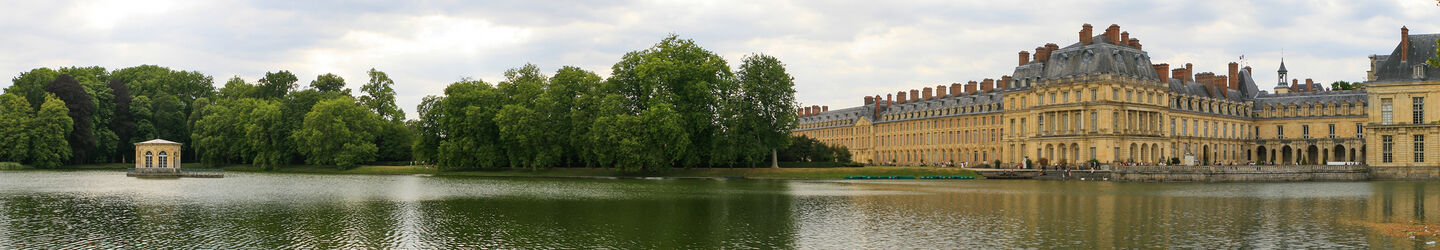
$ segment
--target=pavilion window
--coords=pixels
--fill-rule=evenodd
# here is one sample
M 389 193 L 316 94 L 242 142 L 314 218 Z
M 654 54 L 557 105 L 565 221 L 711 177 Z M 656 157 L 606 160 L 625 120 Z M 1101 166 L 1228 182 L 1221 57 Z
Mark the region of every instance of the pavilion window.
M 1413 162 L 1424 162 L 1424 157 L 1425 139 L 1424 135 L 1413 135 L 1413 145 L 1414 157 Z
M 1382 162 L 1389 163 L 1393 162 L 1393 135 L 1382 135 Z
M 167 152 L 163 151 L 161 151 L 158 155 L 159 167 L 162 168 L 167 168 L 168 166 L 168 157 Z
M 150 168 L 154 166 L 153 165 L 152 161 L 153 157 L 152 153 L 147 151 L 145 154 L 145 166 L 146 168 Z

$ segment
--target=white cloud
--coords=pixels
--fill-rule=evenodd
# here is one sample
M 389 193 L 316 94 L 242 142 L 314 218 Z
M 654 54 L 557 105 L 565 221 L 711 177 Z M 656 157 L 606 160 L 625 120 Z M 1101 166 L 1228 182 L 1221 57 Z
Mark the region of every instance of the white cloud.
M 1031 3 L 1022 1 L 870 2 L 801 1 L 615 2 L 456 2 L 438 1 L 353 3 L 153 0 L 133 1 L 90 0 L 63 2 L 41 1 L 0 1 L 0 31 L 10 35 L 0 43 L 0 72 L 16 73 L 39 67 L 98 65 L 115 69 L 149 63 L 212 74 L 219 84 L 234 74 L 253 81 L 268 71 L 291 70 L 305 83 L 322 73 L 343 75 L 354 89 L 366 80 L 364 71 L 373 67 L 389 73 L 397 82 L 398 102 L 413 118 L 415 106 L 424 95 L 439 95 L 445 86 L 462 77 L 477 77 L 494 83 L 506 69 L 533 62 L 549 72 L 570 64 L 608 76 L 610 66 L 627 52 L 646 48 L 671 32 L 693 40 L 738 65 L 745 54 L 766 53 L 782 59 L 796 78 L 799 102 L 845 108 L 859 104 L 860 97 L 1011 74 L 1017 53 L 1049 42 L 1064 46 L 1074 42 L 1081 23 L 1092 23 L 1098 32 L 1114 22 L 1140 40 L 1155 61 L 1175 66 L 1193 62 L 1198 71 L 1221 72 L 1242 53 L 1256 70 L 1262 90 L 1271 88 L 1282 47 L 1292 76 L 1326 81 L 1363 79 L 1368 54 L 1387 52 L 1397 44 L 1399 26 L 1408 25 L 1413 33 L 1440 33 L 1440 23 L 1430 22 L 1440 11 L 1433 1 L 1397 0 L 1390 2 L 1316 1 L 1290 2 L 1214 1 L 1111 1 Z

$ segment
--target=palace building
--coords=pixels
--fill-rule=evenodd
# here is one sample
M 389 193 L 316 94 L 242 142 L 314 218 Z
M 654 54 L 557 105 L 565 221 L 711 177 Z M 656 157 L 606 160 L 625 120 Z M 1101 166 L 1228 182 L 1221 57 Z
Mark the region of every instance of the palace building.
M 823 105 L 797 109 L 799 124 L 792 134 L 810 136 L 830 145 L 849 147 L 858 163 L 911 165 L 969 162 L 972 166 L 1000 161 L 1003 168 L 1015 168 L 1026 159 L 1046 159 L 1052 164 L 1072 164 L 1094 160 L 1104 164 L 1123 162 L 1156 163 L 1180 159 L 1191 164 L 1293 164 L 1364 163 L 1376 168 L 1440 166 L 1440 153 L 1425 154 L 1427 138 L 1440 146 L 1440 115 L 1425 116 L 1426 107 L 1440 105 L 1440 71 L 1424 62 L 1435 55 L 1435 43 L 1440 34 L 1412 35 L 1402 26 L 1400 42 L 1390 54 L 1372 56 L 1365 87 L 1354 90 L 1332 90 L 1311 79 L 1291 79 L 1283 61 L 1277 68 L 1278 79 L 1255 79 L 1252 68 L 1229 62 L 1222 72 L 1198 72 L 1195 64 L 1153 63 L 1139 40 L 1113 24 L 1097 34 L 1088 23 L 1078 31 L 1078 41 L 1063 47 L 1050 43 L 1019 53 L 1017 65 L 1011 74 L 993 78 L 864 97 L 862 106 L 832 110 Z M 1270 91 L 1260 90 L 1256 82 L 1273 81 L 1277 86 Z

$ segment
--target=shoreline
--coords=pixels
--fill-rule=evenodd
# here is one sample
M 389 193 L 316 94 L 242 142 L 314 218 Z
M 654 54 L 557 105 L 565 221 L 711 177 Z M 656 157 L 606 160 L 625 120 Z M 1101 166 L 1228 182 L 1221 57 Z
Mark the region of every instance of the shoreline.
M 974 170 L 955 168 L 900 166 L 877 166 L 822 168 L 704 168 L 674 169 L 657 172 L 626 172 L 614 169 L 582 168 L 554 168 L 533 171 L 526 169 L 469 170 L 446 171 L 420 166 L 393 166 L 363 165 L 355 168 L 343 170 L 330 166 L 296 165 L 282 167 L 268 171 L 249 165 L 225 165 L 218 168 L 228 172 L 297 174 L 370 175 L 423 175 L 444 176 L 572 178 L 627 179 L 663 178 L 668 179 L 746 179 L 769 180 L 840 180 L 847 176 L 972 176 L 979 180 L 984 178 Z M 5 171 L 67 171 L 112 170 L 123 171 L 134 166 L 130 164 L 98 164 L 69 166 L 56 169 L 39 169 L 31 168 Z

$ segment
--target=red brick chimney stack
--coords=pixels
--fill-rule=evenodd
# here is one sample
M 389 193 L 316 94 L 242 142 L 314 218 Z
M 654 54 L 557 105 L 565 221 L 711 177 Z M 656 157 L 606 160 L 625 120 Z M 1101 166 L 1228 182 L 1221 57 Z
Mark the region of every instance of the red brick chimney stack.
M 972 94 L 976 92 L 977 86 L 978 85 L 976 81 L 969 81 L 964 87 L 964 92 L 967 94 Z
M 1238 63 L 1234 62 L 1230 62 L 1228 65 L 1228 80 L 1227 84 L 1229 89 L 1234 89 L 1239 90 L 1239 85 L 1238 83 L 1239 79 L 1238 75 L 1239 73 L 1239 67 Z
M 1048 54 L 1046 52 L 1046 47 L 1042 46 L 1040 46 L 1035 49 L 1035 53 L 1033 56 L 1033 60 L 1042 63 L 1046 63 L 1048 58 Z
M 892 100 L 893 94 L 887 94 L 885 100 L 885 105 L 887 108 L 895 103 L 894 100 L 893 98 Z
M 922 100 L 921 98 L 920 100 L 920 95 L 919 91 L 915 89 L 911 89 L 910 92 L 910 102 L 917 102 Z
M 822 106 L 822 112 L 828 112 L 828 106 Z
M 864 104 L 867 105 L 874 104 L 874 99 L 872 96 L 868 96 L 868 95 L 864 97 Z
M 1195 74 L 1192 63 L 1186 63 L 1185 66 L 1185 72 L 1186 82 L 1191 82 L 1196 81 L 1193 77 L 1194 73 Z
M 933 95 L 933 89 L 929 87 L 925 87 L 922 92 L 923 98 L 923 100 L 932 100 L 933 98 L 932 93 Z
M 935 88 L 937 98 L 942 98 L 947 96 L 946 93 L 946 87 L 943 85 L 937 85 Z
M 1306 81 L 1306 91 L 1309 92 L 1314 91 L 1316 90 L 1314 80 L 1310 78 L 1307 78 Z
M 1019 65 L 1024 65 L 1030 62 L 1030 52 L 1021 50 L 1019 53 Z
M 1297 92 L 1303 87 L 1299 85 L 1298 78 L 1295 79 L 1292 79 L 1292 83 L 1290 87 L 1292 90 L 1292 92 Z
M 963 88 L 961 84 L 957 83 L 951 83 L 950 88 L 949 92 L 950 92 L 952 96 L 957 96 L 961 94 L 962 88 Z
M 1092 43 L 1093 35 L 1093 30 L 1090 24 L 1087 23 L 1082 26 L 1082 30 L 1079 33 L 1079 40 L 1082 45 L 1089 45 Z
M 1171 72 L 1168 63 L 1163 63 L 1159 64 L 1155 64 L 1151 66 L 1155 71 L 1157 75 L 1157 79 L 1158 77 L 1162 83 L 1168 83 L 1170 78 L 1168 74 Z
M 980 86 L 980 91 L 985 92 L 989 92 L 993 90 L 994 88 L 994 80 L 989 78 L 985 78 L 982 82 Z
M 1116 44 L 1130 45 L 1129 41 L 1130 41 L 1129 33 L 1127 32 L 1121 32 L 1120 35 L 1120 39 L 1118 43 Z
M 896 103 L 901 104 L 902 104 L 906 103 L 907 99 L 907 96 L 905 92 L 903 91 L 897 92 L 897 96 Z
M 1106 29 L 1105 34 L 1106 38 L 1108 39 L 1110 43 L 1118 45 L 1122 44 L 1120 37 L 1120 28 L 1117 24 L 1113 24 Z
M 1004 90 L 1009 88 L 1009 84 L 1014 80 L 1008 75 L 1003 75 L 1000 79 L 1000 80 L 997 84 L 997 88 L 1001 90 Z
M 1401 61 L 1404 62 L 1408 61 L 1408 52 L 1410 45 L 1410 41 L 1408 33 L 1408 27 L 1402 26 L 1401 30 L 1402 38 L 1400 48 L 1401 46 Z

